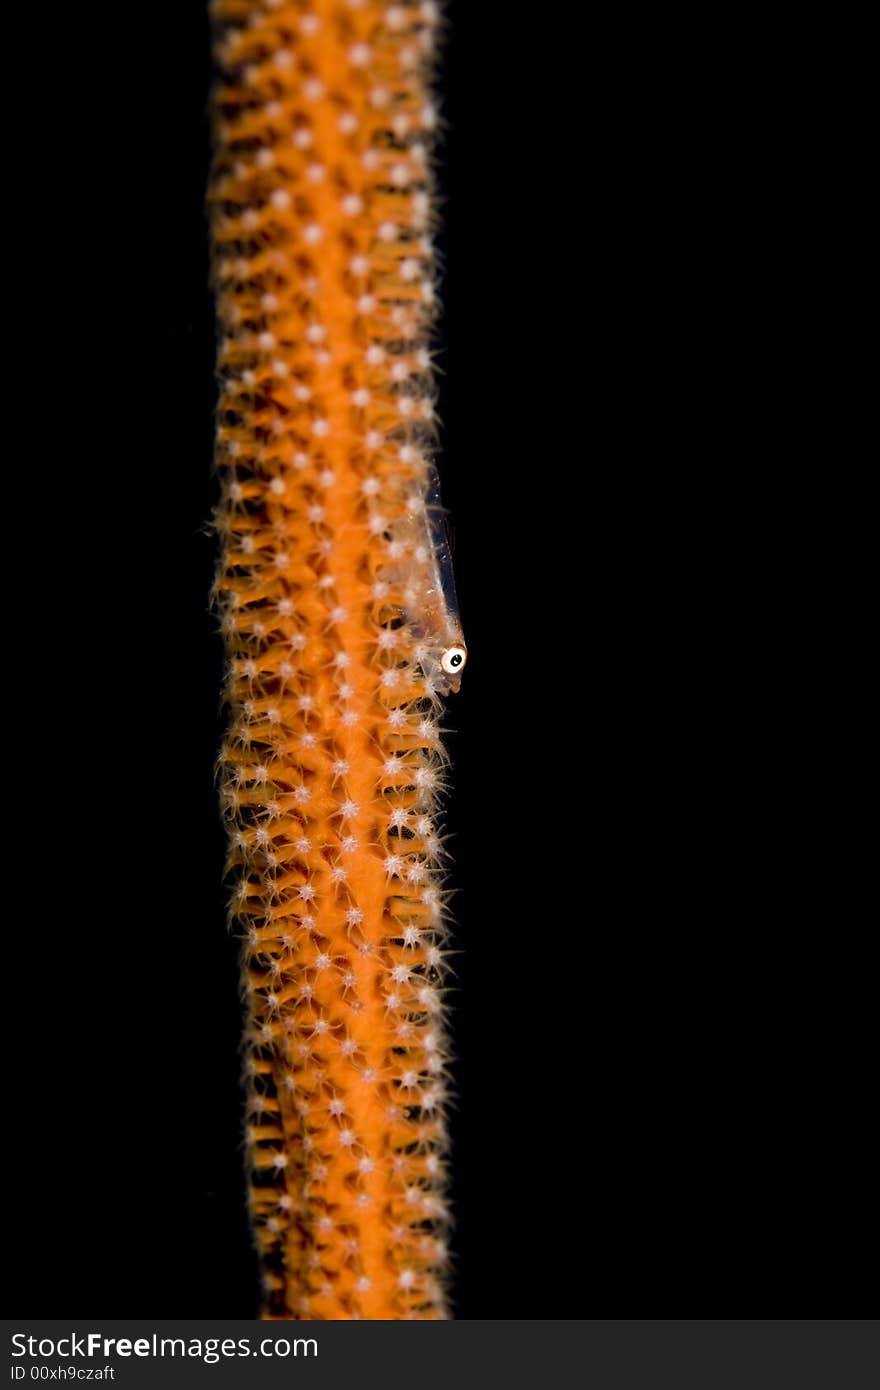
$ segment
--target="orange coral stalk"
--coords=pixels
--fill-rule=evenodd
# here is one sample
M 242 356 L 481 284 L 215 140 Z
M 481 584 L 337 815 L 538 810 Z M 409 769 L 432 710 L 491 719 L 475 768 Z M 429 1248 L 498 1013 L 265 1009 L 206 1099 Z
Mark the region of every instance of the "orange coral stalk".
M 448 584 L 448 562 L 431 516 L 436 502 L 430 453 L 434 434 L 428 339 L 432 301 L 427 144 L 435 119 L 425 91 L 435 6 L 332 1 L 213 0 L 219 62 L 212 206 L 217 304 L 221 329 L 218 459 L 221 475 L 219 600 L 230 663 L 228 695 L 232 713 L 222 758 L 236 884 L 233 914 L 245 933 L 243 972 L 250 1016 L 246 1038 L 253 1221 L 263 1264 L 267 1317 L 390 1319 L 444 1317 L 442 897 L 435 867 L 442 850 L 433 815 L 443 767 L 436 718 L 440 693 L 455 687 L 465 655 Z

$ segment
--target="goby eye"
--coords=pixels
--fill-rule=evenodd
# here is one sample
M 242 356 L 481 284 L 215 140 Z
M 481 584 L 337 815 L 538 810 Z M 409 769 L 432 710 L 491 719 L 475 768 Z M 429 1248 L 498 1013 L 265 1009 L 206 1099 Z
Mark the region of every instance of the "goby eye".
M 440 659 L 441 669 L 448 674 L 453 675 L 460 673 L 467 661 L 467 653 L 464 647 L 459 645 L 452 645 L 443 652 Z

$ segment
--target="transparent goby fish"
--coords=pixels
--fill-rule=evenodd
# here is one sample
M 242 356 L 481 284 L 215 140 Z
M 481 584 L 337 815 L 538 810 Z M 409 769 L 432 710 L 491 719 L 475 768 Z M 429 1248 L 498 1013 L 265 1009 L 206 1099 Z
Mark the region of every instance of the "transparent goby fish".
M 394 575 L 403 585 L 404 619 L 413 639 L 415 656 L 434 691 L 443 694 L 458 692 L 467 655 L 456 593 L 447 515 L 441 504 L 439 478 L 435 465 L 429 463 L 421 488 L 407 493 L 405 514 L 393 526 L 392 554 L 400 552 L 393 567 Z

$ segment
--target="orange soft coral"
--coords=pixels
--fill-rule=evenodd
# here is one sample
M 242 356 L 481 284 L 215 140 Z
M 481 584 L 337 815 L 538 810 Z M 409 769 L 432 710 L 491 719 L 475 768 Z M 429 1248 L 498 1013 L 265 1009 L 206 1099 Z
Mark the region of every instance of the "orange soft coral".
M 443 766 L 436 720 L 441 679 L 411 616 L 431 543 L 413 520 L 431 496 L 433 419 L 428 339 L 432 301 L 428 148 L 434 117 L 426 86 L 437 15 L 432 4 L 213 0 L 220 75 L 215 94 L 216 158 L 211 190 L 215 277 L 220 328 L 218 458 L 222 480 L 218 596 L 229 657 L 230 724 L 222 756 L 225 804 L 230 817 L 235 919 L 244 932 L 252 1211 L 264 1272 L 267 1317 L 388 1319 L 444 1317 L 442 898 L 435 868 L 441 849 L 433 814 Z

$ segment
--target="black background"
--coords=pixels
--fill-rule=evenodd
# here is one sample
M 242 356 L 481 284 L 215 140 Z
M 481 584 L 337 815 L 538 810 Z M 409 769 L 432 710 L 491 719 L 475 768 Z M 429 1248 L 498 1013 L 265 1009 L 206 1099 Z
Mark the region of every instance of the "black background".
M 661 136 L 662 82 L 645 102 L 632 75 L 634 35 L 571 34 L 558 7 L 525 26 L 505 7 L 451 2 L 442 81 L 442 477 L 456 536 L 456 572 L 470 659 L 461 694 L 448 704 L 455 777 L 447 818 L 455 849 L 454 1309 L 459 1318 L 619 1317 L 622 1312 L 864 1312 L 860 1257 L 867 1146 L 863 920 L 839 904 L 812 858 L 792 842 L 792 798 L 809 795 L 809 757 L 789 733 L 798 713 L 770 676 L 777 632 L 749 633 L 740 576 L 763 541 L 731 538 L 745 477 L 736 392 L 721 400 L 708 321 L 726 311 L 724 276 L 701 252 L 706 210 L 686 202 L 703 166 L 670 94 Z M 215 553 L 210 535 L 214 333 L 203 206 L 208 154 L 209 35 L 204 5 L 177 0 L 103 22 L 80 14 L 53 42 L 64 84 L 47 133 L 30 135 L 47 210 L 16 204 L 14 237 L 34 253 L 38 335 L 25 367 L 33 395 L 21 465 L 27 503 L 12 521 L 28 555 L 9 607 L 10 630 L 33 638 L 8 734 L 26 766 L 11 785 L 17 837 L 9 872 L 24 901 L 6 925 L 19 962 L 7 990 L 15 1018 L 8 1224 L 17 1311 L 39 1316 L 249 1316 L 257 1310 L 257 1276 L 244 1217 L 237 1051 L 240 1027 L 235 944 L 227 937 L 213 765 L 219 738 L 220 643 L 207 607 Z M 702 271 L 686 288 L 689 256 Z

